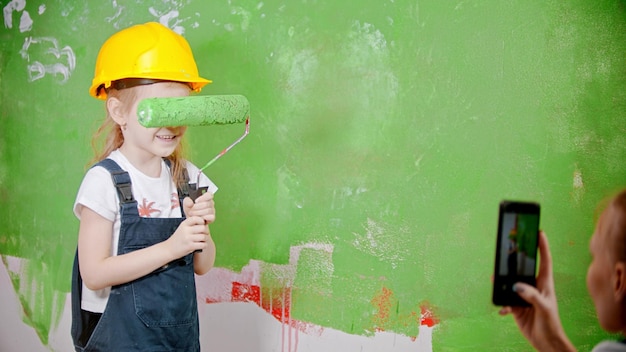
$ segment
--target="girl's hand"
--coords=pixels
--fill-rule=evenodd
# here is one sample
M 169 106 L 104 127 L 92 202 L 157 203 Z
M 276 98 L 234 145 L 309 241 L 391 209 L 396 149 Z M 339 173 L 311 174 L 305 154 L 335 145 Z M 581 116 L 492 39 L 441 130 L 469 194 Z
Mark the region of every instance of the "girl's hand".
M 213 197 L 213 193 L 208 191 L 202 195 L 195 200 L 195 204 L 191 198 L 187 197 L 183 200 L 183 205 L 184 211 L 187 217 L 197 216 L 203 218 L 205 222 L 205 224 L 209 224 L 215 222 L 215 209 Z
M 210 238 L 208 227 L 207 227 L 203 218 L 198 216 L 191 216 L 186 219 L 179 225 L 177 229 L 167 241 L 168 247 L 174 258 L 180 258 L 197 250 L 201 250 L 205 249 Z
M 532 305 L 531 307 L 504 307 L 498 312 L 502 315 L 512 314 L 521 332 L 538 351 L 576 351 L 567 337 L 561 324 L 558 312 L 557 301 L 554 285 L 552 261 L 547 238 L 542 230 L 539 235 L 539 244 L 540 262 L 537 280 L 537 288 L 523 283 L 516 283 L 514 289 L 521 297 Z

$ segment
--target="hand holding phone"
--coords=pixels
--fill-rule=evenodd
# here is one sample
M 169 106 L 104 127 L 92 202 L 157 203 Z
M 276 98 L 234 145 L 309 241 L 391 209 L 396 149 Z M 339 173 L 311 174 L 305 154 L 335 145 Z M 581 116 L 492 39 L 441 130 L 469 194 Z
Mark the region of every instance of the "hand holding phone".
M 540 207 L 539 203 L 531 202 L 501 201 L 499 209 L 499 215 L 496 245 L 496 250 L 492 300 L 494 305 L 503 306 L 528 306 L 529 304 L 513 291 L 513 285 L 517 282 L 524 282 L 531 285 L 536 286 L 537 253 L 539 229 Z

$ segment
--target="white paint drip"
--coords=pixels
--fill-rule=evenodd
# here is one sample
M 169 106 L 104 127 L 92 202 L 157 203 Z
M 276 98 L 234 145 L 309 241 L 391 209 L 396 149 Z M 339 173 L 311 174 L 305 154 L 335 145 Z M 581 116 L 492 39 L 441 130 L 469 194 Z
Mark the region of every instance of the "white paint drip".
M 24 11 L 21 16 L 20 21 L 19 29 L 21 33 L 31 30 L 33 25 L 33 20 L 32 20 L 28 11 Z
M 75 68 L 76 64 L 76 60 L 75 55 L 71 47 L 67 46 L 60 48 L 57 39 L 50 37 L 26 37 L 22 48 L 20 51 L 21 57 L 30 63 L 27 67 L 29 75 L 29 81 L 34 81 L 42 78 L 49 74 L 62 76 L 60 83 L 64 83 L 68 80 Z M 44 55 L 49 55 L 52 57 L 42 57 L 32 58 L 30 54 L 33 45 L 37 46 Z M 58 62 L 50 62 L 51 59 Z
M 198 28 L 201 24 L 190 17 L 180 18 L 180 10 L 190 1 L 164 0 L 160 2 L 153 2 L 155 6 L 151 6 L 142 9 L 135 6 L 133 8 L 133 14 L 137 12 L 146 11 L 154 17 L 154 20 L 173 30 L 176 33 L 183 35 L 186 30 L 185 26 L 189 25 L 193 28 Z M 125 16 L 127 11 L 125 6 L 121 5 L 115 0 L 113 0 L 112 4 L 115 14 L 104 19 L 108 22 L 113 23 L 114 28 L 118 29 L 129 26 L 133 21 L 126 21 Z M 197 11 L 194 16 L 201 17 Z
M 23 11 L 26 5 L 26 0 L 11 0 L 3 9 L 4 23 L 5 27 L 9 29 L 13 27 L 13 12 L 18 12 Z
M 124 6 L 119 6 L 116 0 L 113 0 L 112 3 L 113 7 L 116 11 L 116 12 L 113 16 L 105 17 L 105 20 L 108 22 L 113 22 L 113 21 L 121 16 L 123 12 L 124 8 Z M 114 26 L 117 29 L 119 29 L 117 25 L 115 23 Z
M 582 172 L 578 169 L 574 171 L 573 184 L 574 189 L 582 189 L 584 186 L 582 176 Z
M 175 32 L 181 35 L 184 34 L 185 28 L 180 24 L 184 21 L 179 18 L 179 11 L 176 9 L 170 9 L 164 12 L 159 12 L 154 8 L 150 6 L 149 12 L 158 19 L 159 23 L 171 29 Z
M 580 204 L 582 202 L 584 195 L 585 191 L 583 179 L 582 172 L 577 166 L 573 173 L 573 178 L 572 187 L 573 185 L 572 197 L 574 201 L 576 204 Z

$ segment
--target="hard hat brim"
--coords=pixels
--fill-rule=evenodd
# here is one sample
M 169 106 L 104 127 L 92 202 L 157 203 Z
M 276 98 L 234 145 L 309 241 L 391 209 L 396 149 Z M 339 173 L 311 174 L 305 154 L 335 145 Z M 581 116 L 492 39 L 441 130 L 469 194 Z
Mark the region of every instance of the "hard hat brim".
M 187 75 L 181 74 L 173 74 L 170 72 L 165 72 L 163 73 L 151 73 L 148 75 L 144 75 L 140 77 L 121 77 L 118 79 L 111 80 L 104 82 L 95 78 L 89 91 L 91 96 L 104 100 L 107 98 L 106 90 L 112 86 L 113 82 L 130 78 L 137 79 L 145 79 L 152 80 L 154 81 L 146 84 L 156 83 L 158 81 L 164 81 L 185 83 L 189 83 L 193 92 L 198 93 L 206 85 L 212 83 L 212 81 L 201 77 L 187 77 Z

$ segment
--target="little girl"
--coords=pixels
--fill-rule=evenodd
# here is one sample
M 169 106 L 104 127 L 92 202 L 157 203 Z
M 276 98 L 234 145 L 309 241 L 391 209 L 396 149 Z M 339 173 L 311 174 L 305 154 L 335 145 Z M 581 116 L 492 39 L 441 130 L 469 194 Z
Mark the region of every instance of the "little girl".
M 192 90 L 197 92 L 210 81 L 200 77 L 189 45 L 183 37 L 157 23 L 147 23 L 125 29 L 111 36 L 103 45 L 98 55 L 93 83 L 89 94 L 105 101 L 107 117 L 94 138 L 106 133 L 103 151 L 96 150 L 95 165 L 87 171 L 76 197 L 74 212 L 80 221 L 77 255 L 74 264 L 72 284 L 72 336 L 76 351 L 199 351 L 199 332 L 194 274 L 202 275 L 213 267 L 215 256 L 215 246 L 207 226 L 215 220 L 213 194 L 218 188 L 202 173 L 198 187 L 208 187 L 208 191 L 194 201 L 187 196 L 189 175 L 197 176 L 199 169 L 182 157 L 181 143 L 186 127 L 145 128 L 138 123 L 136 112 L 139 101 L 146 98 L 188 96 Z

